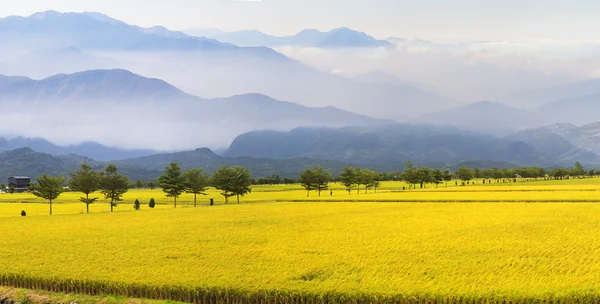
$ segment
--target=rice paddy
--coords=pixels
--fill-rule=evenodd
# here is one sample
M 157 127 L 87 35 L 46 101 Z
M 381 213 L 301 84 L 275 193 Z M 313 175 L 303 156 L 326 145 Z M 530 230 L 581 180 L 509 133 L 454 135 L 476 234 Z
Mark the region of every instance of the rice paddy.
M 0 194 L 0 285 L 92 294 L 102 294 L 208 303 L 226 302 L 236 303 L 291 302 L 301 303 L 396 302 L 600 302 L 600 179 L 583 179 L 432 188 L 402 191 L 405 184 L 398 182 L 383 183 L 376 193 L 347 194 L 340 185 L 332 185 L 333 196 L 328 192 L 318 197 L 314 191 L 309 196 L 297 185 L 259 186 L 238 204 L 225 205 L 217 192 L 211 190 L 198 208 L 191 207 L 192 195 L 184 195 L 179 201 L 185 206 L 175 209 L 159 190 L 131 190 L 114 213 L 110 213 L 108 203 L 102 202 L 91 206 L 91 214 L 85 214 L 85 204 L 77 203 L 78 193 L 65 193 L 56 201 L 54 216 L 48 216 L 47 204 L 26 194 Z M 142 201 L 142 211 L 134 211 L 131 202 L 137 198 Z M 160 203 L 152 211 L 146 205 L 152 196 Z M 217 206 L 208 207 L 207 202 L 210 197 L 217 199 Z M 27 210 L 27 217 L 20 217 L 20 210 Z

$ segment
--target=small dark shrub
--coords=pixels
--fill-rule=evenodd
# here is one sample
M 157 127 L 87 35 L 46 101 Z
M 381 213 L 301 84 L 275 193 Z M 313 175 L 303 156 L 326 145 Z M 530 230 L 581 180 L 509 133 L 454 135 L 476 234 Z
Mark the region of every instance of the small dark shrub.
M 155 199 L 153 198 L 151 198 L 149 202 L 149 206 L 152 210 L 155 206 L 157 204 L 155 203 Z
M 136 199 L 134 203 L 134 209 L 136 210 L 140 210 L 140 203 L 138 199 Z
M 26 211 L 24 210 L 21 211 L 21 216 L 24 216 L 22 217 L 26 216 Z

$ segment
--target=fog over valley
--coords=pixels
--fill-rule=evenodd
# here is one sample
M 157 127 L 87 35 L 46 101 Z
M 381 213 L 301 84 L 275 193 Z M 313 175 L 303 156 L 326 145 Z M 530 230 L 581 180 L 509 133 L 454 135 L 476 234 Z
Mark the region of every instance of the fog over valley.
M 343 27 L 325 30 L 308 29 L 285 36 L 275 36 L 254 30 L 237 31 L 201 30 L 174 31 L 158 24 L 152 27 L 135 26 L 101 13 L 77 13 L 46 11 L 27 16 L 9 16 L 0 20 L 0 137 L 43 139 L 59 146 L 74 146 L 91 141 L 118 150 L 167 152 L 191 150 L 204 146 L 224 152 L 238 136 L 254 131 L 288 131 L 303 127 L 326 128 L 363 127 L 368 134 L 370 128 L 400 124 L 417 128 L 435 126 L 452 130 L 452 134 L 470 133 L 505 140 L 521 138 L 513 134 L 533 130 L 557 130 L 548 126 L 569 124 L 576 128 L 593 125 L 598 119 L 600 88 L 597 78 L 600 72 L 600 43 L 592 40 L 528 39 L 501 40 L 447 39 L 426 39 L 373 36 L 358 29 Z M 595 153 L 594 149 L 573 142 L 574 148 Z M 569 142 L 568 134 L 555 134 Z M 448 156 L 454 162 L 462 157 Z

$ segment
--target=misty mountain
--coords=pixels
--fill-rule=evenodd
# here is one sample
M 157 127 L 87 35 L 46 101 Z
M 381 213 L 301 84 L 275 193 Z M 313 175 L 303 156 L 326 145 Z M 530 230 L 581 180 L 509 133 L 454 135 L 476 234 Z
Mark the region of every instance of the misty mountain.
M 80 72 L 72 74 L 61 74 L 49 77 L 38 81 L 24 77 L 12 77 L 0 75 L 0 102 L 42 102 L 65 101 L 69 102 L 92 101 L 128 101 L 161 102 L 172 100 L 193 100 L 197 98 L 189 95 L 174 87 L 162 80 L 142 77 L 126 70 L 116 69 L 114 70 L 95 70 Z
M 287 130 L 301 126 L 326 126 L 337 127 L 353 125 L 374 125 L 386 122 L 331 107 L 314 108 L 276 100 L 260 94 L 249 94 L 217 99 L 203 99 L 188 94 L 161 80 L 143 77 L 125 70 L 95 70 L 66 75 L 57 75 L 41 80 L 19 77 L 0 76 L 0 102 L 3 106 L 0 125 L 4 125 L 4 136 L 42 137 L 61 145 L 71 145 L 83 142 L 97 142 L 103 145 L 121 147 L 127 149 L 147 149 L 164 151 L 188 149 L 193 146 L 208 145 L 219 147 L 227 145 L 238 135 L 249 131 L 266 129 Z M 9 126 L 24 121 L 32 122 L 27 128 L 19 129 Z
M 172 162 L 177 162 L 184 169 L 202 168 L 206 172 L 212 172 L 225 165 L 230 166 L 243 166 L 251 170 L 253 177 L 264 177 L 277 174 L 283 177 L 297 178 L 299 173 L 308 167 L 318 164 L 324 167 L 331 169 L 333 173 L 339 173 L 347 164 L 338 161 L 303 158 L 279 159 L 258 158 L 244 157 L 225 157 L 217 155 L 209 149 L 204 148 L 191 151 L 161 154 L 125 160 L 117 161 L 116 164 L 128 168 L 141 168 L 152 171 L 161 171 Z
M 574 123 L 580 125 L 593 123 L 598 121 L 599 119 L 598 113 L 600 113 L 600 87 L 597 93 L 580 97 L 559 100 L 545 105 L 539 108 L 534 111 L 538 118 L 546 124 L 562 122 Z
M 297 157 L 303 157 L 336 160 L 354 164 L 386 165 L 388 169 L 401 168 L 407 159 L 421 164 L 432 163 L 458 163 L 468 161 L 483 161 L 490 160 L 525 165 L 552 166 L 562 164 L 570 164 L 576 160 L 595 164 L 600 163 L 600 157 L 577 148 L 560 138 L 552 137 L 548 140 L 530 141 L 523 134 L 507 138 L 500 138 L 464 131 L 450 127 L 441 127 L 418 125 L 395 124 L 377 127 L 351 127 L 338 129 L 320 128 L 300 128 L 288 132 L 256 131 L 241 135 L 235 139 L 224 155 L 232 157 L 269 157 L 283 159 Z
M 532 114 L 526 111 L 510 107 L 500 103 L 485 101 L 423 115 L 415 119 L 413 122 L 434 124 L 439 125 L 448 125 L 470 130 L 474 132 L 479 132 L 505 136 L 518 130 L 524 129 L 538 125 L 538 122 L 533 120 Z
M 155 27 L 148 29 L 133 26 L 98 13 L 61 13 L 54 11 L 38 12 L 28 17 L 12 16 L 0 19 L 0 46 L 10 49 L 59 49 L 65 47 L 75 47 L 87 50 L 120 51 L 189 51 L 212 52 L 226 52 L 230 54 L 242 54 L 246 56 L 254 56 L 276 60 L 288 60 L 286 57 L 270 49 L 262 47 L 248 48 L 243 48 L 211 39 L 189 36 L 179 32 L 175 32 L 159 27 Z
M 117 68 L 132 70 L 151 77 L 163 79 L 192 94 L 209 98 L 258 93 L 310 107 L 330 106 L 376 118 L 402 120 L 406 117 L 452 107 L 456 102 L 440 96 L 433 96 L 405 88 L 384 84 L 365 83 L 318 70 L 293 60 L 265 47 L 240 47 L 210 39 L 189 36 L 160 27 L 146 29 L 131 25 L 98 13 L 59 13 L 50 11 L 26 17 L 9 17 L 0 19 L 0 53 L 3 57 L 0 63 L 0 70 L 15 75 L 34 76 L 41 78 L 88 69 Z M 325 37 L 319 43 L 326 46 L 343 45 L 339 38 L 355 44 L 364 40 L 368 46 L 371 39 L 358 32 L 342 28 L 325 34 L 314 30 L 308 30 L 298 34 L 295 39 L 309 41 L 316 36 Z M 53 52 L 62 49 L 81 50 L 79 57 L 90 56 L 93 60 L 85 61 L 75 60 L 71 65 L 70 58 L 75 55 L 62 52 Z M 54 54 L 44 56 L 47 51 Z
M 549 131 L 561 137 L 579 149 L 593 152 L 600 155 L 600 123 L 597 122 L 580 127 L 570 124 L 556 124 L 537 129 L 541 132 L 545 132 Z
M 0 150 L 9 151 L 27 147 L 39 152 L 49 154 L 56 156 L 63 155 L 78 155 L 99 161 L 111 161 L 146 156 L 158 153 L 152 150 L 127 150 L 119 148 L 109 147 L 93 142 L 85 142 L 80 144 L 67 146 L 58 146 L 44 139 L 38 138 L 28 138 L 18 137 L 16 138 L 0 138 Z
M 384 47 L 388 48 L 393 46 L 390 42 L 382 40 L 378 40 L 366 33 L 343 27 L 326 32 L 313 29 L 306 29 L 293 36 L 278 37 L 266 34 L 257 30 L 248 30 L 231 32 L 227 32 L 211 30 L 191 30 L 185 31 L 191 35 L 196 35 L 216 39 L 216 40 L 242 46 L 267 46 L 271 47 L 284 46 L 314 47 L 325 48 L 367 48 Z
M 511 135 L 504 139 L 512 142 L 511 147 L 516 151 L 523 153 L 529 153 L 538 157 L 550 160 L 565 160 L 578 161 L 582 163 L 597 163 L 600 158 L 597 154 L 585 149 L 579 148 L 564 138 L 553 132 L 545 128 L 522 131 Z
M 501 98 L 500 101 L 505 104 L 524 109 L 531 109 L 531 110 L 542 107 L 561 100 L 571 100 L 582 99 L 588 96 L 596 95 L 600 94 L 600 79 L 592 79 L 582 81 L 563 84 L 545 88 L 515 93 Z
M 30 148 L 20 148 L 15 150 L 0 152 L 0 183 L 6 183 L 9 176 L 28 176 L 34 178 L 39 176 L 44 173 L 56 176 L 61 174 L 66 175 L 70 172 L 73 172 L 79 168 L 82 162 L 86 162 L 96 168 L 101 168 L 98 163 L 90 159 L 75 155 L 54 156 L 50 154 L 35 152 Z
M 347 164 L 341 162 L 300 158 L 285 160 L 259 159 L 244 157 L 234 158 L 222 157 L 215 154 L 209 149 L 203 148 L 191 151 L 163 154 L 159 154 L 143 157 L 117 161 L 119 172 L 128 176 L 132 182 L 138 179 L 148 181 L 157 179 L 171 162 L 178 162 L 184 170 L 188 169 L 201 168 L 210 173 L 225 165 L 232 166 L 244 166 L 251 170 L 255 178 L 265 177 L 277 174 L 283 177 L 298 178 L 298 173 L 304 170 L 309 166 L 318 165 L 331 169 L 333 174 L 338 174 Z M 28 147 L 13 150 L 0 152 L 0 183 L 6 183 L 7 178 L 15 175 L 22 176 L 37 177 L 44 173 L 56 176 L 60 175 L 69 176 L 69 173 L 78 170 L 83 162 L 90 164 L 94 170 L 103 170 L 106 166 L 107 162 L 99 162 L 92 159 L 73 154 L 65 155 L 52 155 L 48 153 L 37 152 Z

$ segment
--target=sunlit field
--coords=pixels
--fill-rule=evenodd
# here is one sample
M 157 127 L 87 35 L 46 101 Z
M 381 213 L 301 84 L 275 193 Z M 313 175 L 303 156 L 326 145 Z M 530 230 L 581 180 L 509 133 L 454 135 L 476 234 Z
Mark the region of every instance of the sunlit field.
M 483 185 L 402 191 L 403 183 L 384 183 L 377 193 L 348 194 L 335 184 L 332 197 L 328 190 L 320 198 L 339 201 L 319 201 L 315 191 L 308 198 L 298 185 L 259 186 L 238 205 L 233 200 L 227 207 L 217 192 L 211 190 L 198 208 L 192 208 L 192 195 L 183 196 L 177 209 L 159 190 L 131 190 L 113 214 L 106 202 L 91 205 L 91 214 L 85 214 L 85 204 L 77 202 L 78 193 L 64 193 L 54 206 L 55 216 L 48 216 L 48 204 L 24 194 L 3 194 L 0 206 L 0 284 L 67 292 L 120 294 L 127 296 L 202 302 L 226 301 L 251 303 L 274 299 L 284 302 L 423 302 L 427 301 L 466 302 L 598 302 L 600 296 L 600 203 L 600 179 Z M 160 204 L 153 210 L 147 207 L 147 202 L 153 196 Z M 137 198 L 142 201 L 142 210 L 134 211 L 131 202 Z M 207 207 L 209 197 L 217 199 L 218 205 Z M 20 217 L 20 210 L 27 210 L 27 217 Z M 430 202 L 426 200 L 446 200 L 450 202 Z
M 306 202 L 467 202 L 471 203 L 480 202 L 577 202 L 600 203 L 600 179 L 575 179 L 562 181 L 546 181 L 506 183 L 478 184 L 466 186 L 456 186 L 456 181 L 436 186 L 427 184 L 423 189 L 410 189 L 405 182 L 383 182 L 378 189 L 361 190 L 359 195 L 355 189 L 348 193 L 340 183 L 332 183 L 329 190 L 322 192 L 320 197 L 316 191 L 307 192 L 299 185 L 278 185 L 254 186 L 252 192 L 241 199 L 241 203 Z M 21 210 L 25 210 L 28 216 L 49 215 L 48 202 L 29 193 L 0 194 L 0 217 L 20 216 Z M 137 198 L 141 203 L 141 209 L 149 209 L 148 202 L 153 197 L 157 203 L 155 209 L 173 208 L 173 199 L 167 197 L 160 189 L 132 189 L 124 195 L 123 200 L 115 210 L 117 212 L 133 210 L 133 203 Z M 78 201 L 82 193 L 64 192 L 54 203 L 54 214 L 77 214 L 86 212 L 85 204 Z M 198 195 L 197 206 L 208 206 L 211 197 L 216 205 L 224 204 L 225 200 L 216 189 L 210 189 L 207 196 Z M 101 198 L 99 202 L 90 206 L 90 213 L 110 212 L 108 201 L 103 199 L 99 192 L 94 195 Z M 178 207 L 184 208 L 193 206 L 193 195 L 184 193 L 178 200 Z M 237 204 L 234 196 L 229 203 Z

